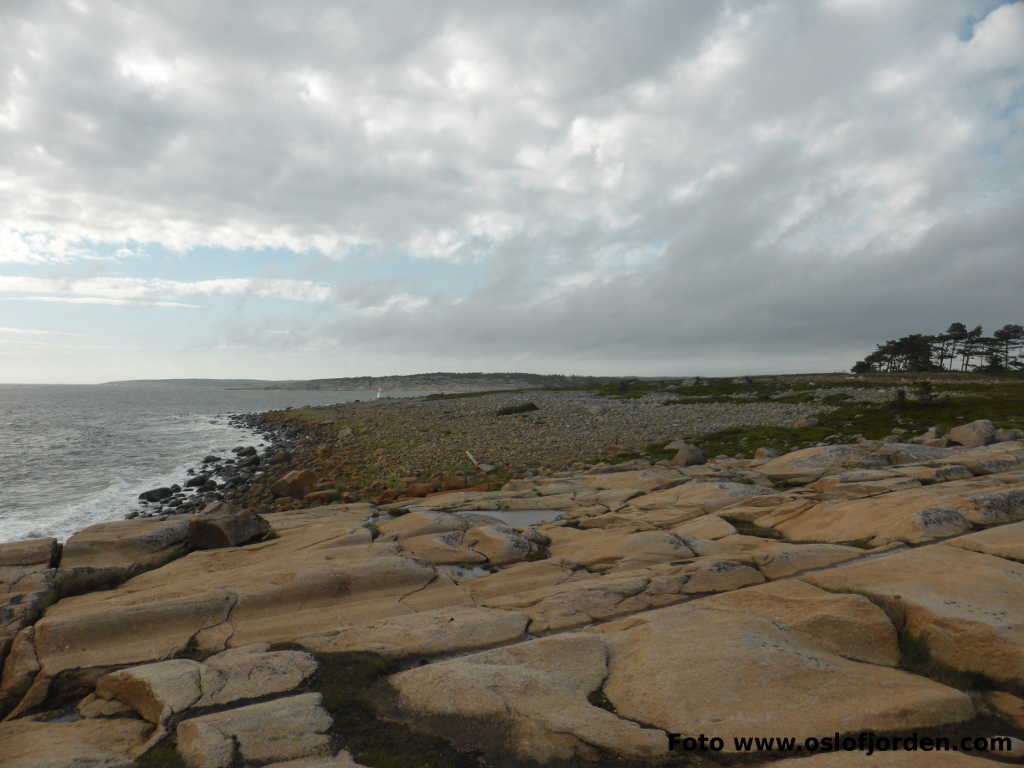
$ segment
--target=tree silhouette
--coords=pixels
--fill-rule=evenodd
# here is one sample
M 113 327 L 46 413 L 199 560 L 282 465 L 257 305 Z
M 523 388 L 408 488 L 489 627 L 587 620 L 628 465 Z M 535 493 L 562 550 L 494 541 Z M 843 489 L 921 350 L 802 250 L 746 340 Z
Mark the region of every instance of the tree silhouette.
M 856 362 L 852 368 L 853 373 L 884 372 L 920 372 L 946 370 L 954 370 L 954 364 L 959 357 L 959 371 L 982 370 L 989 371 L 1024 370 L 1024 326 L 1017 324 L 1006 324 L 991 336 L 985 336 L 983 328 L 980 324 L 969 331 L 963 322 L 955 322 L 943 333 L 933 335 L 913 334 L 884 342 L 862 360 Z

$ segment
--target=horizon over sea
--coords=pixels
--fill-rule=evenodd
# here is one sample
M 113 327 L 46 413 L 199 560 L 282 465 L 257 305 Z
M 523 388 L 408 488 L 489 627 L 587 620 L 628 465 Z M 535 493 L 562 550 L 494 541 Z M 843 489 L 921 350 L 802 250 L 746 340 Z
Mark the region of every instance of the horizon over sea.
M 206 454 L 222 455 L 236 445 L 263 445 L 260 435 L 229 423 L 228 415 L 372 399 L 377 393 L 367 391 L 225 390 L 221 384 L 163 382 L 159 383 L 82 385 L 56 384 L 0 384 L 0 542 L 46 537 L 65 538 L 88 525 L 120 519 L 139 508 L 138 494 L 151 488 L 183 482 L 188 467 L 197 465 Z

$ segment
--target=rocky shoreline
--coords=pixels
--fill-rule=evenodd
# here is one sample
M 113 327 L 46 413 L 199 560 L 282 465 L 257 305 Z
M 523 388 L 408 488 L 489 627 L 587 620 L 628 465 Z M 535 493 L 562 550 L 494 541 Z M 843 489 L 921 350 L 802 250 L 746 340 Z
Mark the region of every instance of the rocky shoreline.
M 762 450 L 757 458 L 708 457 L 666 421 L 707 416 L 637 398 L 622 408 L 656 415 L 674 440 L 658 447 L 668 458 L 622 454 L 652 438 L 649 431 L 613 444 L 618 459 L 533 467 L 515 477 L 517 456 L 538 456 L 521 436 L 542 433 L 537 417 L 589 433 L 575 444 L 600 446 L 621 437 L 615 409 L 593 414 L 594 400 L 578 392 L 556 401 L 533 392 L 347 406 L 244 417 L 269 446 L 207 463 L 223 470 L 199 514 L 164 514 L 91 526 L 60 544 L 51 539 L 0 545 L 0 765 L 35 768 L 151 766 L 317 768 L 367 766 L 476 767 L 757 765 L 766 768 L 848 768 L 865 759 L 858 751 L 801 757 L 782 749 L 743 754 L 732 737 L 918 733 L 985 740 L 975 754 L 886 753 L 880 766 L 990 768 L 1024 757 L 1024 433 L 982 420 L 918 435 L 816 445 L 789 452 Z M 350 484 L 336 463 L 368 457 L 411 470 L 426 462 L 412 440 L 406 454 L 391 456 L 387 435 L 406 431 L 413 417 L 431 433 L 460 422 L 459 444 L 487 436 L 492 464 L 442 476 L 416 479 L 389 493 Z M 721 736 L 722 750 L 694 754 L 671 749 L 672 736 Z M 771 418 L 806 418 L 820 403 L 785 403 Z M 538 410 L 497 416 L 529 397 Z
M 260 437 L 265 444 L 261 452 L 255 445 L 238 445 L 231 450 L 231 456 L 207 455 L 186 470 L 186 477 L 179 483 L 150 489 L 141 493 L 138 498 L 142 508 L 127 514 L 126 519 L 144 518 L 180 514 L 195 514 L 211 503 L 225 500 L 250 484 L 260 482 L 265 476 L 270 465 L 290 460 L 291 455 L 306 437 L 296 428 L 269 425 L 259 413 L 229 414 L 227 420 L 233 426 L 250 430 Z
M 579 458 L 590 458 L 594 464 L 616 454 L 640 451 L 651 441 L 695 436 L 733 426 L 787 425 L 830 410 L 822 403 L 689 403 L 671 408 L 672 394 L 666 393 L 626 400 L 609 399 L 590 392 L 533 390 L 513 393 L 485 393 L 453 398 L 393 398 L 340 404 L 331 410 L 338 416 L 327 425 L 318 420 L 298 421 L 294 409 L 228 416 L 232 424 L 254 431 L 268 444 L 261 451 L 250 445 L 237 445 L 230 456 L 205 456 L 193 466 L 179 484 L 148 490 L 139 496 L 143 507 L 129 518 L 198 513 L 209 503 L 227 500 L 265 512 L 281 508 L 271 486 L 290 470 L 312 467 L 319 477 L 309 492 L 321 494 L 310 502 L 390 500 L 412 487 L 413 494 L 488 485 L 493 469 L 499 478 L 582 465 Z M 375 472 L 361 477 L 352 475 L 352 466 L 372 464 Z M 535 410 L 497 417 L 502 409 L 516 409 L 528 402 Z M 481 471 L 469 458 L 478 458 L 487 471 Z

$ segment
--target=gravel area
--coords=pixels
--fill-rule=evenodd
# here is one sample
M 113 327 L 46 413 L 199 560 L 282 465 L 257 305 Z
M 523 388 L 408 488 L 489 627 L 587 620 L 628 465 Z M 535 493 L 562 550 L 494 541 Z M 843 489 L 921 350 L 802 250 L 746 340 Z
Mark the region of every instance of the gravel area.
M 362 481 L 386 482 L 400 476 L 421 476 L 426 473 L 460 471 L 468 468 L 467 450 L 479 461 L 494 465 L 504 472 L 518 472 L 538 468 L 560 469 L 578 462 L 594 462 L 621 451 L 642 452 L 647 443 L 692 438 L 731 427 L 786 426 L 798 419 L 832 410 L 829 406 L 816 403 L 799 404 L 766 402 L 665 405 L 674 395 L 652 395 L 631 399 L 607 398 L 587 392 L 540 390 L 446 399 L 396 399 L 347 404 L 301 414 L 321 426 L 317 439 L 322 445 L 334 442 L 336 455 L 344 456 L 349 471 L 355 474 L 358 464 Z M 539 409 L 525 414 L 498 416 L 498 409 L 533 402 Z

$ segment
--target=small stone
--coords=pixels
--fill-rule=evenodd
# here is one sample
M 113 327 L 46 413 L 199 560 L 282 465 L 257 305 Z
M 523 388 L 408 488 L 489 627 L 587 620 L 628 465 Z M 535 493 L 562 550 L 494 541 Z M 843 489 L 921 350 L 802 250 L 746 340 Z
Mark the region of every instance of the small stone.
M 683 444 L 677 451 L 671 462 L 675 466 L 690 466 L 704 464 L 707 462 L 707 457 L 703 450 L 696 446 L 689 444 Z
M 994 442 L 996 430 L 992 422 L 986 419 L 982 419 L 952 428 L 947 436 L 949 440 L 965 447 L 978 447 Z

